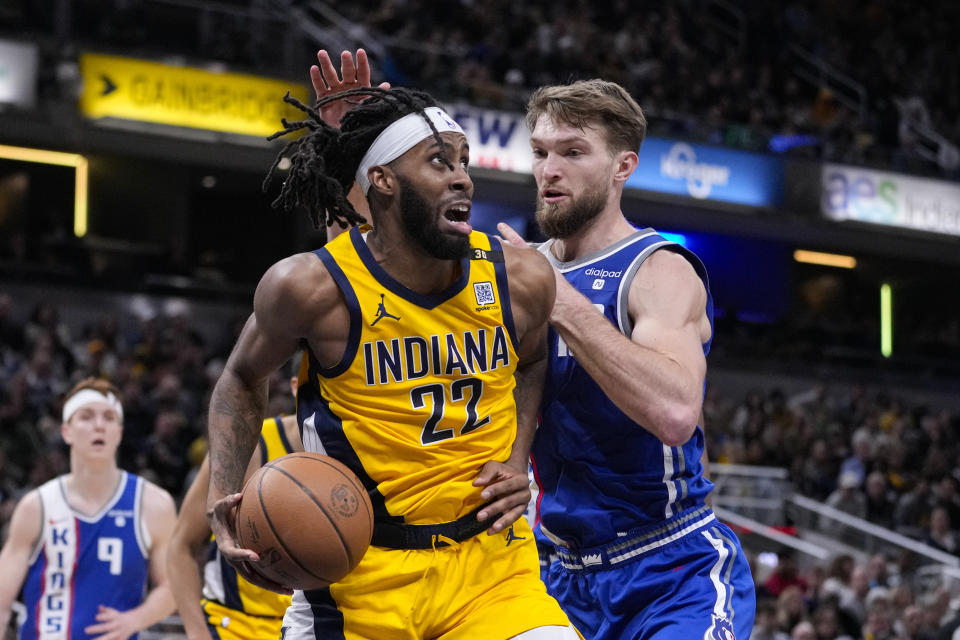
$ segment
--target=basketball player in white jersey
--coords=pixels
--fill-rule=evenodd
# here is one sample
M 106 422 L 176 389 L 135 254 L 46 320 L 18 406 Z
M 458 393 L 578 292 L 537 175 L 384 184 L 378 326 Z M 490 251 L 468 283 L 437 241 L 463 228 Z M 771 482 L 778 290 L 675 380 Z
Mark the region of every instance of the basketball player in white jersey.
M 9 624 L 12 604 L 22 587 L 27 616 L 19 628 L 19 640 L 124 640 L 137 637 L 139 632 L 173 613 L 175 606 L 165 575 L 164 551 L 176 518 L 175 502 L 167 491 L 117 467 L 116 454 L 122 437 L 123 413 L 116 388 L 106 381 L 89 378 L 78 383 L 65 397 L 61 434 L 70 448 L 70 471 L 27 493 L 14 510 L 7 541 L 0 552 L 0 632 Z

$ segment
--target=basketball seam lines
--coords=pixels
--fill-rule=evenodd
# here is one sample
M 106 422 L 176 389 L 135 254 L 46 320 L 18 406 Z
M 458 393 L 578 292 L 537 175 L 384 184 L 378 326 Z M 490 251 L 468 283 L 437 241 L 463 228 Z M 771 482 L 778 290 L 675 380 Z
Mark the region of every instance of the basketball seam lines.
M 319 459 L 311 455 L 299 455 L 303 453 L 315 453 L 313 452 L 295 452 L 283 457 L 313 460 L 324 464 L 338 471 L 351 486 L 359 493 L 369 493 L 362 483 L 359 486 L 351 477 L 343 475 L 342 471 L 335 466 L 328 463 L 324 460 Z M 365 501 L 361 501 L 367 513 L 371 526 L 371 532 L 375 524 L 375 520 L 374 515 L 367 505 Z M 269 467 L 274 468 L 274 463 L 279 459 L 275 459 L 264 465 Z M 331 460 L 340 461 L 326 454 L 319 454 L 328 456 Z M 347 467 L 352 473 L 354 472 Z
M 277 466 L 272 468 L 272 470 L 282 473 L 297 485 L 320 509 L 331 524 L 339 539 L 348 559 L 350 566 L 354 565 L 353 557 L 351 551 L 337 525 L 335 520 L 311 491 L 291 474 Z M 297 564 L 313 575 L 325 580 L 327 579 L 314 573 L 305 567 L 297 559 Z M 339 474 L 343 476 L 339 469 L 329 464 L 327 466 L 334 470 Z M 265 508 L 263 509 L 272 530 L 273 526 Z M 274 530 L 274 534 L 280 544 L 283 545 L 285 550 L 287 549 Z M 288 556 L 293 557 L 288 550 Z M 258 494 L 260 488 L 258 484 Z M 261 498 L 261 506 L 263 502 Z

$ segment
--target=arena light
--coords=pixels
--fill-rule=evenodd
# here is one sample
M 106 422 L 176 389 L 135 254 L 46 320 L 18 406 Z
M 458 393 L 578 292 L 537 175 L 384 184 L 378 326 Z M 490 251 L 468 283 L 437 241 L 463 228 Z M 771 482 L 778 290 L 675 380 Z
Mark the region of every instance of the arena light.
M 687 245 L 687 239 L 685 235 L 680 233 L 659 231 L 657 233 L 667 240 L 674 242 L 684 247 L 688 246 Z
M 48 165 L 74 167 L 75 171 L 74 218 L 74 232 L 77 237 L 82 237 L 87 234 L 88 222 L 88 187 L 89 171 L 88 160 L 82 155 L 70 153 L 23 147 L 0 145 L 0 158 Z
M 892 357 L 893 349 L 893 330 L 892 307 L 892 291 L 891 286 L 887 283 L 883 283 L 880 288 L 881 353 L 886 358 Z
M 857 263 L 855 257 L 840 254 L 836 254 L 798 249 L 794 251 L 793 257 L 796 262 L 850 269 L 855 268 Z

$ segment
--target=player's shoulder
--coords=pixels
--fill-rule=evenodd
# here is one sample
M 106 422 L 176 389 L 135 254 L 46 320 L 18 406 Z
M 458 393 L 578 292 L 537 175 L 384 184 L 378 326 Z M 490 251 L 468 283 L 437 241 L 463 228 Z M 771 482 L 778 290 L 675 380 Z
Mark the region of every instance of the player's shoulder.
M 688 280 L 691 284 L 701 281 L 689 258 L 680 251 L 675 249 L 676 245 L 672 245 L 655 250 L 643 261 L 638 270 L 635 281 L 639 281 L 641 285 L 652 285 L 663 281 L 681 283 Z
M 544 254 L 532 247 L 519 247 L 503 242 L 502 247 L 510 279 L 518 277 L 530 280 L 534 283 L 543 280 L 553 280 L 552 267 Z
M 145 515 L 148 513 L 162 515 L 168 513 L 172 509 L 175 514 L 176 509 L 176 505 L 173 497 L 168 491 L 151 481 L 141 476 L 135 476 L 142 484 L 142 505 Z
M 14 508 L 10 521 L 8 538 L 21 544 L 31 544 L 42 534 L 43 522 L 43 505 L 39 488 L 35 488 L 27 492 L 18 502 Z
M 305 252 L 289 256 L 273 264 L 265 273 L 258 284 L 254 298 L 254 310 L 261 309 L 271 311 L 280 308 L 293 312 L 300 310 L 310 313 L 323 310 L 339 295 L 337 284 L 325 265 L 315 252 Z

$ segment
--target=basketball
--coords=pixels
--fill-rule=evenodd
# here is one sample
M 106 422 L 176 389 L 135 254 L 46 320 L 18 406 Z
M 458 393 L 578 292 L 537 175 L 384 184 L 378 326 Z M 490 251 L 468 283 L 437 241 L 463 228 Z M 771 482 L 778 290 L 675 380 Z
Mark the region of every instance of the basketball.
M 245 484 L 236 517 L 236 539 L 239 546 L 257 552 L 262 560 L 257 568 L 265 577 L 290 588 L 307 590 L 325 587 L 342 579 L 357 565 L 370 544 L 373 528 L 373 509 L 366 491 L 354 473 L 339 461 L 318 453 L 300 452 L 276 458 L 259 469 Z

